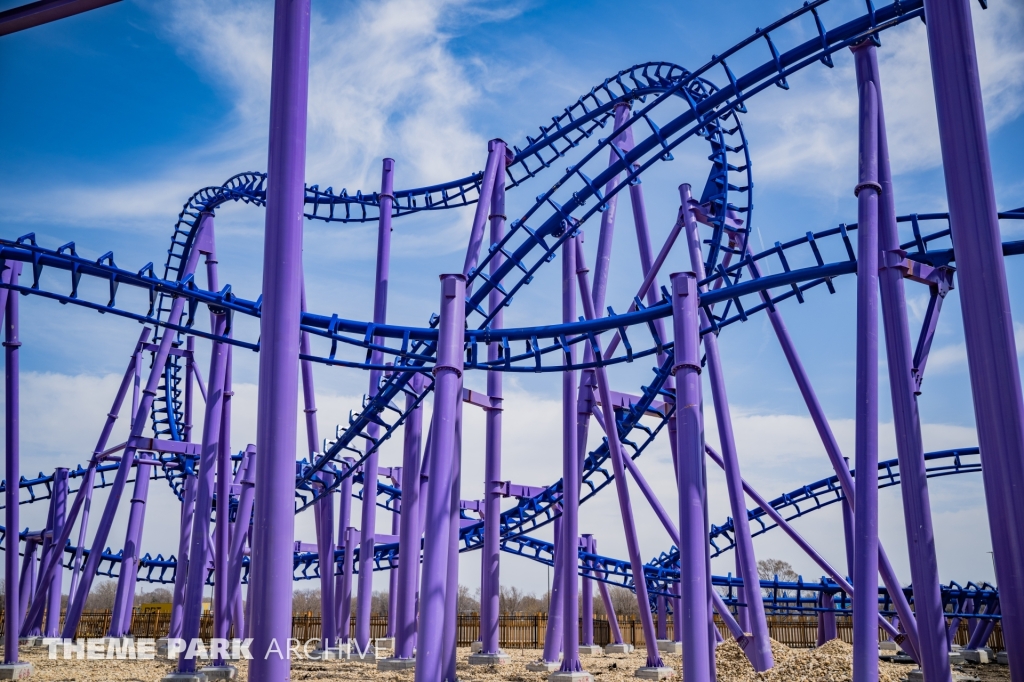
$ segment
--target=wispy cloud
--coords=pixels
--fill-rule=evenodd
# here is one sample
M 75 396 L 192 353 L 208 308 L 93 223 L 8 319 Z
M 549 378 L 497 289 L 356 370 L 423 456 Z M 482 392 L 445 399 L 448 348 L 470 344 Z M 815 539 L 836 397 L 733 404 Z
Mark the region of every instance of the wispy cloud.
M 798 180 L 806 193 L 847 193 L 849 183 L 837 182 L 837 178 L 852 177 L 856 170 L 857 124 L 857 97 L 853 60 L 849 54 L 836 54 L 834 70 L 815 65 L 791 79 L 792 91 L 781 91 L 755 101 L 745 122 L 752 139 L 757 179 L 764 184 L 792 183 Z M 925 25 L 915 21 L 884 33 L 878 55 L 889 145 L 894 174 L 906 173 L 938 166 L 941 161 Z M 1024 29 L 1024 7 L 1013 3 L 997 3 L 985 11 L 974 11 L 979 65 L 988 127 L 994 131 L 1024 112 L 1024 48 L 1019 39 Z

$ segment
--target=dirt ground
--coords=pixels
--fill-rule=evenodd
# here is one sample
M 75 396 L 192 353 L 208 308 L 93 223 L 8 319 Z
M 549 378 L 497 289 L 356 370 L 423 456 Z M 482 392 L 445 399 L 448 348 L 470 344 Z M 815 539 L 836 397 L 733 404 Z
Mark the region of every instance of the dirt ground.
M 846 682 L 851 680 L 852 647 L 836 639 L 817 649 L 792 649 L 773 641 L 775 668 L 764 673 L 755 673 L 734 641 L 720 644 L 716 658 L 719 682 Z M 34 663 L 35 669 L 31 679 L 41 682 L 157 682 L 174 668 L 173 662 L 160 658 L 149 661 L 121 660 L 61 660 L 49 660 L 46 648 L 22 648 L 20 659 Z M 413 672 L 378 672 L 374 666 L 351 661 L 332 661 L 294 660 L 292 667 L 292 679 L 305 681 L 322 680 L 338 681 L 413 682 Z M 459 649 L 458 677 L 465 682 L 544 682 L 548 674 L 526 671 L 526 664 L 539 658 L 541 652 L 537 650 L 511 651 L 512 663 L 501 667 L 468 666 L 469 649 Z M 635 680 L 634 671 L 645 663 L 646 655 L 642 651 L 627 655 L 585 656 L 581 658 L 584 669 L 592 673 L 596 682 L 623 682 Z M 966 664 L 954 667 L 954 681 L 1009 682 L 1009 668 L 997 664 L 979 665 Z M 879 682 L 901 682 L 913 666 L 880 662 Z M 678 654 L 662 657 L 681 676 L 681 658 Z M 246 679 L 246 661 L 237 663 L 240 681 Z

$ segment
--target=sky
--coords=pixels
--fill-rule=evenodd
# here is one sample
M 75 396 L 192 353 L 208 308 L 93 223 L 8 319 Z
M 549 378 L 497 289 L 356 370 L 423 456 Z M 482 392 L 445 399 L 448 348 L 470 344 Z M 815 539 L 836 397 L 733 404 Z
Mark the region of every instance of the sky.
M 0 235 L 8 239 L 34 231 L 40 244 L 52 247 L 74 240 L 80 254 L 96 257 L 112 249 L 120 266 L 132 269 L 163 262 L 175 219 L 189 195 L 240 172 L 266 170 L 271 58 L 272 2 L 129 1 L 0 39 Z M 797 7 L 791 0 L 707 2 L 574 3 L 386 0 L 313 2 L 306 178 L 309 184 L 376 191 L 383 157 L 396 159 L 396 187 L 416 187 L 462 177 L 483 168 L 489 138 L 518 144 L 604 79 L 638 62 L 665 61 L 692 68 Z M 771 88 L 752 100 L 742 118 L 753 162 L 755 249 L 856 220 L 856 91 L 851 54 L 838 53 L 832 70 L 818 63 L 789 78 L 790 90 Z M 139 332 L 136 323 L 29 296 L 22 301 L 22 473 L 86 462 Z M 719 337 L 743 476 L 768 498 L 831 475 L 830 466 L 765 315 L 727 329 Z M 898 214 L 945 211 L 946 202 L 924 25 L 917 20 L 885 32 L 878 52 Z M 1024 45 L 1024 6 L 994 1 L 986 11 L 972 4 L 998 207 L 1024 206 Z M 781 309 L 845 455 L 854 455 L 854 279 L 838 279 L 834 296 L 820 289 Z M 461 269 L 472 209 L 401 218 L 394 223 L 388 321 L 421 326 L 438 307 L 437 274 Z M 305 223 L 304 262 L 310 311 L 357 320 L 372 316 L 376 225 Z M 506 378 L 503 477 L 517 483 L 545 486 L 561 476 L 560 385 L 555 376 L 517 375 Z M 919 401 L 926 451 L 977 445 L 957 290 L 946 299 Z M 929 481 L 941 580 L 992 580 L 991 546 L 980 474 Z M 261 286 L 263 210 L 233 203 L 219 210 L 216 223 L 220 280 L 244 298 L 257 299 Z M 688 143 L 642 178 L 653 242 L 662 243 L 678 210 L 678 183 L 702 186 L 708 170 L 706 147 Z M 367 377 L 356 369 L 315 368 L 320 437 L 331 437 L 367 389 Z M 642 277 L 629 212 L 620 209 L 607 301 L 618 310 L 627 307 Z M 548 324 L 559 320 L 559 268 L 553 263 L 510 306 L 506 325 Z M 257 356 L 241 349 L 235 353 L 234 450 L 255 441 Z M 583 506 L 581 532 L 595 532 L 601 554 L 627 556 L 612 486 Z M 153 486 L 143 552 L 170 554 L 176 549 L 177 513 L 171 491 Z M 845 564 L 839 507 L 835 504 L 793 524 L 828 560 Z M 899 489 L 881 492 L 881 537 L 903 582 L 910 582 Z M 483 488 L 483 417 L 467 407 L 462 498 L 478 498 Z M 676 507 L 669 446 L 662 437 L 637 462 L 668 510 Z M 757 556 L 785 559 L 811 580 L 822 571 L 778 530 L 755 539 Z M 668 536 L 632 485 L 643 556 L 649 559 L 670 547 Z M 547 568 L 503 554 L 503 580 L 534 592 L 546 590 Z M 880 360 L 880 458 L 896 457 L 884 351 Z M 520 213 L 557 178 L 553 170 L 508 194 L 509 216 Z M 1015 325 L 1024 325 L 1024 268 L 1009 258 L 1007 270 Z M 613 369 L 613 389 L 633 393 L 651 377 L 649 364 Z M 711 521 L 720 524 L 730 515 L 723 475 L 709 471 Z M 906 283 L 911 332 L 916 340 L 928 294 L 924 286 Z M 821 10 L 827 26 L 859 13 L 862 3 L 834 0 Z M 479 585 L 479 558 L 463 554 L 461 582 Z M 807 38 L 810 25 L 775 36 L 781 50 Z M 382 449 L 382 466 L 401 464 L 400 437 Z M 676 248 L 662 272 L 690 270 L 685 250 Z M 306 514 L 296 517 L 296 538 L 313 541 L 313 520 Z M 112 526 L 109 545 L 121 547 L 126 520 L 122 511 Z M 23 525 L 39 527 L 45 508 L 23 507 Z M 719 444 L 709 398 L 706 405 L 709 444 Z M 717 575 L 734 570 L 731 553 L 712 562 Z M 1004 239 L 1021 239 L 1024 227 L 1003 221 Z M 593 257 L 598 227 L 591 221 L 585 250 Z M 483 377 L 469 372 L 467 386 L 483 388 Z M 201 367 L 208 366 L 207 343 L 198 343 Z M 378 529 L 390 528 L 389 514 L 379 512 Z M 111 442 L 126 434 L 123 416 Z

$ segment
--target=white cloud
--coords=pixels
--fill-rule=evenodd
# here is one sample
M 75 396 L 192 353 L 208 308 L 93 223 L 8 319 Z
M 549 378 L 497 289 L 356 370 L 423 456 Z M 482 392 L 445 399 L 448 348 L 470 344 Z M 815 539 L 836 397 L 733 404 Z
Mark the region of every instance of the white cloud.
M 857 126 L 857 94 L 852 55 L 836 53 L 834 70 L 814 64 L 789 80 L 793 88 L 788 92 L 772 90 L 754 101 L 744 123 L 752 140 L 756 176 L 761 183 L 785 183 L 789 189 L 797 178 L 807 193 L 847 194 L 856 172 Z M 894 175 L 935 167 L 941 161 L 925 25 L 914 21 L 883 33 L 878 55 L 889 146 Z M 1024 108 L 1024 49 L 1018 39 L 1024 29 L 1024 8 L 1014 3 L 995 3 L 987 10 L 973 12 L 980 75 L 989 131 L 995 130 L 1018 116 Z

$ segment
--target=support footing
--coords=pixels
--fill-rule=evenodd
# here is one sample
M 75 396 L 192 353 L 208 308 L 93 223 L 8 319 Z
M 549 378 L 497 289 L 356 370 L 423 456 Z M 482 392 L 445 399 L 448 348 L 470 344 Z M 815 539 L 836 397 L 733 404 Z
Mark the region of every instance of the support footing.
M 956 665 L 961 664 L 965 661 L 962 655 L 959 651 L 950 651 L 948 655 L 949 657 L 949 663 L 952 665 Z
M 633 652 L 634 648 L 633 644 L 619 643 L 610 643 L 604 647 L 605 654 L 629 654 Z
M 161 682 L 207 682 L 207 676 L 201 672 L 184 673 L 180 672 L 173 672 L 161 678 Z
M 482 641 L 478 640 L 473 642 L 472 642 L 470 646 L 470 650 L 472 654 L 478 653 L 482 651 L 483 647 Z
M 598 655 L 604 653 L 604 648 L 600 646 L 596 645 L 579 645 L 578 651 L 580 655 L 591 655 L 589 656 Z
M 310 653 L 309 658 L 315 660 L 338 660 L 344 658 L 347 653 L 347 648 L 343 649 L 342 647 L 333 647 L 335 648 L 319 649 L 314 650 Z
M 558 671 L 561 662 L 534 661 L 526 664 L 526 669 L 531 672 L 553 672 Z
M 979 649 L 973 650 L 969 649 L 965 649 L 960 652 L 964 659 L 966 661 L 978 664 L 987 664 L 991 662 L 989 652 L 983 649 Z
M 900 652 L 900 647 L 896 642 L 892 641 L 880 641 L 878 645 L 880 651 L 893 652 Z
M 0 680 L 15 680 L 26 679 L 30 677 L 34 671 L 33 664 L 26 662 L 21 662 L 17 663 L 0 665 Z
M 1008 665 L 1008 652 L 1004 651 L 999 651 L 996 656 L 996 663 L 1003 665 Z
M 659 653 L 676 654 L 682 654 L 682 643 L 670 640 L 658 640 L 657 645 Z
M 377 661 L 377 671 L 397 671 L 414 669 L 416 662 L 414 658 L 407 659 L 397 658 L 388 658 Z
M 593 682 L 594 679 L 591 673 L 584 671 L 561 671 L 559 670 L 551 674 L 548 678 L 548 682 Z
M 511 655 L 500 651 L 497 653 L 484 653 L 480 652 L 470 654 L 468 661 L 469 665 L 503 665 L 511 663 Z
M 235 680 L 237 677 L 237 668 L 228 664 L 223 666 L 207 666 L 199 670 L 200 673 L 205 675 L 207 680 L 211 681 L 218 680 Z
M 636 670 L 635 675 L 637 678 L 647 680 L 662 680 L 672 678 L 675 674 L 674 669 L 669 667 L 643 667 Z
M 395 637 L 386 637 L 374 640 L 375 648 L 382 649 L 393 650 L 395 646 Z
M 360 654 L 354 646 L 352 650 L 345 659 L 349 661 L 368 664 L 376 664 L 380 661 L 386 659 L 379 659 L 376 654 L 376 651 L 372 648 L 368 651 L 362 654 Z

